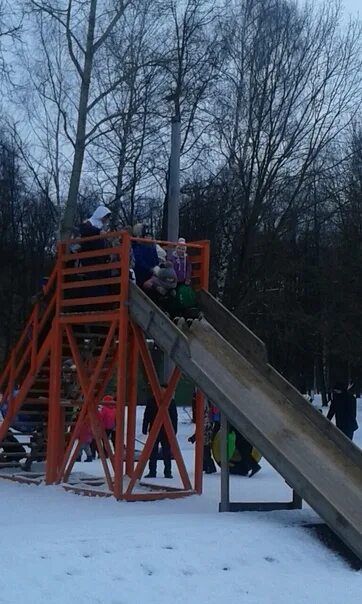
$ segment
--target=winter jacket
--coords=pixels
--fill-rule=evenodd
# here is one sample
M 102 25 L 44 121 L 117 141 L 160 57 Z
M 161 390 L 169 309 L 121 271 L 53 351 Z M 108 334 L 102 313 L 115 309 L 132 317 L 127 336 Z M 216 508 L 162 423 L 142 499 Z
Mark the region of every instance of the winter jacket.
M 76 436 L 79 440 L 81 444 L 85 444 L 87 443 L 89 444 L 93 439 L 93 435 L 90 426 L 88 422 L 83 422 L 83 424 L 79 426 L 76 430 Z
M 165 262 L 162 266 L 158 266 L 154 267 L 153 272 L 153 276 L 143 284 L 145 289 L 154 289 L 160 293 L 161 295 L 165 295 L 177 287 L 177 277 L 174 270 L 171 262 Z
M 333 397 L 331 402 L 329 411 L 327 415 L 327 419 L 331 420 L 335 415 L 336 419 L 336 426 L 343 432 L 347 434 L 352 433 L 359 428 L 356 419 L 356 399 L 353 394 L 344 390 L 337 389 L 333 391 Z
M 147 402 L 144 414 L 142 431 L 145 436 L 151 428 L 155 420 L 157 414 L 158 408 L 157 404 L 154 398 L 150 398 Z M 169 407 L 169 414 L 173 428 L 174 428 L 175 434 L 177 434 L 178 420 L 177 408 L 174 400 L 172 400 Z M 161 439 L 166 437 L 166 432 L 163 426 L 159 434 Z
M 207 402 L 205 402 L 204 413 L 204 422 L 203 426 L 204 430 L 204 446 L 210 447 L 212 443 L 214 431 L 214 423 L 213 425 L 211 410 Z M 193 436 L 188 439 L 190 443 L 195 443 L 196 439 L 196 431 Z
M 81 252 L 86 252 L 91 251 L 102 250 L 109 246 L 105 239 L 99 239 L 97 240 L 81 242 Z M 88 221 L 80 225 L 80 231 L 81 237 L 88 237 L 95 236 L 100 234 L 100 229 L 94 226 Z M 105 264 L 110 260 L 110 256 L 103 255 L 89 258 L 84 258 L 80 261 L 81 266 L 90 266 L 98 264 Z M 86 279 L 102 279 L 110 277 L 110 271 L 105 270 L 87 273 Z M 100 292 L 93 291 L 85 292 L 84 290 L 84 295 L 92 296 L 93 295 L 100 295 Z
M 100 412 L 100 417 L 104 427 L 107 430 L 113 430 L 115 429 L 116 417 L 116 407 L 114 406 L 106 407 L 108 406 L 103 406 Z
M 190 260 L 187 254 L 183 256 L 179 256 L 175 251 L 172 255 L 172 261 L 173 265 L 177 278 L 178 283 L 184 283 L 189 284 L 191 283 L 192 265 Z
M 39 422 L 39 420 L 41 424 L 42 419 L 38 420 L 37 416 L 22 413 L 14 417 L 11 426 L 18 431 L 23 432 L 35 429 Z M 9 403 L 8 399 L 3 399 L 0 404 L 0 420 L 5 418 L 8 412 L 9 407 Z M 17 397 L 18 390 L 13 390 L 13 398 Z
M 100 229 L 94 226 L 88 221 L 86 221 L 80 225 L 79 230 L 82 238 L 91 237 L 100 235 L 101 231 Z M 81 247 L 81 251 L 84 252 L 103 249 L 107 246 L 106 239 L 101 239 L 95 240 L 82 242 Z M 98 263 L 102 263 L 106 262 L 106 256 L 102 256 L 97 258 L 93 259 L 93 257 L 89 263 L 89 259 L 82 259 L 82 263 L 83 265 L 90 264 Z
M 221 418 L 220 410 L 214 405 L 211 406 L 211 411 L 212 421 L 215 422 L 220 422 L 220 416 Z
M 155 245 L 153 243 L 133 242 L 132 246 L 134 258 L 134 270 L 135 272 L 137 285 L 141 287 L 143 286 L 144 282 L 151 278 L 152 274 L 152 269 L 159 264 L 159 261 Z
M 0 411 L 2 418 L 6 419 L 5 418 L 7 414 L 8 408 L 8 402 L 5 398 L 0 405 Z

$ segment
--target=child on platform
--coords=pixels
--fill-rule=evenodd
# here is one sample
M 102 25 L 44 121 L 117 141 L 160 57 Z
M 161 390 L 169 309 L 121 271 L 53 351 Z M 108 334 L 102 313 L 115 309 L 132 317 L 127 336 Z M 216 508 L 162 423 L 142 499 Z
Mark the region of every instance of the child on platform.
M 176 248 L 172 255 L 172 262 L 177 278 L 177 284 L 179 285 L 183 284 L 187 286 L 191 286 L 192 265 L 187 253 L 186 239 L 182 238 L 179 238 Z

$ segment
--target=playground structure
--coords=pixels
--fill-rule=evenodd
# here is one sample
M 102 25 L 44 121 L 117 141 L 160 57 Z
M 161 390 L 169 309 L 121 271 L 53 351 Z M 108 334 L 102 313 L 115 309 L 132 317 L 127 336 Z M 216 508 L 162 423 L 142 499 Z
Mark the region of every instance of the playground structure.
M 228 488 L 226 440 L 228 421 L 249 440 L 276 469 L 293 489 L 293 502 L 282 507 L 297 508 L 305 500 L 362 560 L 362 452 L 307 402 L 301 394 L 269 365 L 264 344 L 208 293 L 209 251 L 207 242 L 190 243 L 188 250 L 193 266 L 193 286 L 199 293 L 199 302 L 205 318 L 201 323 L 195 322 L 190 330 L 182 331 L 136 286 L 129 281 L 129 253 L 132 240 L 125 232 L 101 236 L 120 240 L 112 249 L 69 253 L 69 242 L 59 243 L 55 269 L 48 282 L 43 300 L 37 304 L 0 380 L 0 389 L 9 401 L 9 408 L 0 430 L 0 444 L 19 413 L 41 413 L 47 426 L 46 479 L 47 484 L 67 482 L 78 454 L 77 428 L 85 421 L 89 421 L 97 443 L 108 489 L 118 499 L 130 501 L 178 497 L 202 492 L 203 394 L 215 403 L 223 412 L 222 481 L 221 510 L 258 509 L 280 509 L 276 503 L 256 506 L 230 503 Z M 167 411 L 181 372 L 199 388 L 196 415 L 195 481 L 191 484 Z M 165 427 L 182 484 L 180 488 L 166 488 L 162 485 L 144 486 L 140 480 L 161 425 Z M 139 459 L 134 461 L 138 362 L 142 361 L 152 391 L 158 405 L 158 414 Z M 95 410 L 114 374 L 117 382 L 116 397 L 117 418 L 115 453 L 111 448 Z M 175 364 L 166 389 L 162 390 L 145 337 L 153 339 Z M 63 363 L 70 358 L 76 367 L 78 396 L 70 401 L 65 396 L 62 372 Z M 69 408 L 80 407 L 78 420 L 71 422 Z M 102 295 L 90 295 L 91 289 L 107 286 Z M 173 244 L 160 242 L 163 247 L 171 249 Z M 92 259 L 93 264 L 86 266 L 84 260 Z M 13 396 L 17 383 L 21 389 Z
M 37 303 L 1 377 L 0 386 L 4 399 L 9 400 L 9 409 L 0 430 L 0 444 L 9 428 L 20 417 L 30 418 L 33 426 L 37 420 L 47 426 L 47 436 L 45 480 L 47 484 L 68 483 L 80 446 L 77 437 L 81 425 L 87 422 L 93 433 L 104 471 L 107 491 L 118 499 L 133 500 L 146 500 L 200 493 L 202 489 L 202 418 L 198 423 L 199 437 L 195 452 L 195 480 L 192 486 L 168 414 L 168 407 L 181 375 L 177 366 L 172 370 L 167 390 L 162 389 L 144 334 L 129 314 L 129 261 L 131 240 L 126 232 L 101 236 L 112 241 L 114 246 L 91 251 L 70 253 L 69 247 L 81 241 L 61 242 L 58 246 L 56 264 L 41 300 Z M 167 432 L 173 457 L 178 468 L 182 484 L 182 489 L 167 488 L 133 491 L 142 475 L 162 424 Z M 159 407 L 158 414 L 141 454 L 135 464 L 136 409 L 139 361 L 142 361 L 147 381 Z M 111 379 L 116 382 L 116 426 L 115 449 L 114 453 L 97 414 L 97 406 L 102 400 Z M 208 242 L 201 242 L 190 245 L 189 252 L 193 266 L 193 285 L 196 290 L 207 286 L 208 272 Z M 69 361 L 76 370 L 76 388 L 69 400 L 63 368 Z M 72 489 L 91 493 L 91 481 L 81 487 L 72 485 Z M 197 398 L 200 418 L 202 413 L 203 400 L 200 394 Z M 91 242 L 98 237 L 83 238 L 81 242 Z M 11 395 L 18 383 L 20 388 L 15 397 Z M 80 409 L 78 418 L 74 421 L 74 409 Z

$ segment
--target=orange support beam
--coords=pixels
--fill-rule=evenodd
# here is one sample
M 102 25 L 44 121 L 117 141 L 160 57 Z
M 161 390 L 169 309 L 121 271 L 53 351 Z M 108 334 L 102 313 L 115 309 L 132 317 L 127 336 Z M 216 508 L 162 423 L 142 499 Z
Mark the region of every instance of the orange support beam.
M 138 364 L 139 352 L 136 338 L 133 330 L 131 328 L 129 336 L 128 369 L 128 395 L 127 418 L 126 458 L 126 473 L 129 477 L 133 474 L 134 464 L 136 428 L 137 404 L 138 382 Z
M 47 449 L 46 481 L 47 485 L 56 482 L 61 454 L 59 448 L 61 441 L 61 430 L 64 434 L 64 425 L 61 427 L 61 420 L 62 416 L 60 403 L 61 389 L 61 383 L 62 327 L 57 323 L 52 331 L 51 346 L 50 369 L 49 394 Z
M 51 336 L 51 348 L 50 365 L 49 388 L 48 392 L 49 397 L 47 447 L 46 483 L 49 484 L 56 482 L 61 456 L 59 449 L 61 442 L 61 430 L 64 434 L 64 425 L 61 427 L 61 420 L 62 416 L 60 403 L 61 391 L 62 340 L 63 336 L 62 327 L 56 320 L 50 334 Z M 56 313 L 60 313 L 61 301 L 61 280 L 60 278 L 62 266 L 61 249 L 61 243 L 58 247 L 58 253 L 56 269 L 58 274 L 56 285 L 55 304 L 56 302 Z
M 143 334 L 139 327 L 132 323 L 132 327 L 137 341 L 141 356 L 149 383 L 158 408 L 158 411 L 142 452 L 131 477 L 125 496 L 126 500 L 131 495 L 136 482 L 140 479 L 162 427 L 165 429 L 173 456 L 180 473 L 180 476 L 185 490 L 192 490 L 191 484 L 182 456 L 171 421 L 169 415 L 168 410 L 170 403 L 178 382 L 181 376 L 179 369 L 175 367 L 166 389 L 161 389 L 153 361 Z

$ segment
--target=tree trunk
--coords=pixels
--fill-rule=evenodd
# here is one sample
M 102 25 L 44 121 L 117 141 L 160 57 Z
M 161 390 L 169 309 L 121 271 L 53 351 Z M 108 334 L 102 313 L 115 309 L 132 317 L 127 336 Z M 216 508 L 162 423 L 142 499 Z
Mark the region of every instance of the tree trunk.
M 86 131 L 88 112 L 88 106 L 91 78 L 94 54 L 94 37 L 96 17 L 97 0 L 91 0 L 90 11 L 88 21 L 87 41 L 81 85 L 78 109 L 78 117 L 74 156 L 67 200 L 62 226 L 62 238 L 69 236 L 74 226 L 77 208 L 77 203 L 80 181 L 84 158 L 86 142 Z

